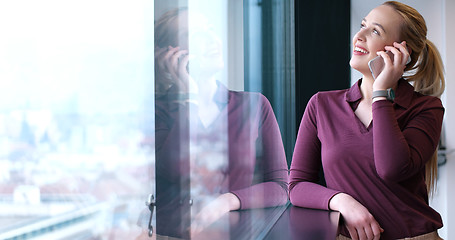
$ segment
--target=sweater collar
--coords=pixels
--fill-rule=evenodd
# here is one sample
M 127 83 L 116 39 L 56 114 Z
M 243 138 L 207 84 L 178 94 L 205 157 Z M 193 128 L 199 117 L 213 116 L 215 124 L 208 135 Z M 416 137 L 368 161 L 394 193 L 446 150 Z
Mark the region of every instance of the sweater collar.
M 411 102 L 414 92 L 414 88 L 409 82 L 402 78 L 401 78 L 398 82 L 397 88 L 395 92 L 396 97 L 395 98 L 394 103 L 404 108 L 408 108 Z M 345 100 L 350 103 L 358 101 L 362 98 L 362 94 L 360 88 L 360 84 L 361 86 L 362 79 L 359 79 L 355 84 L 351 86 L 351 88 L 347 90 L 345 97 Z

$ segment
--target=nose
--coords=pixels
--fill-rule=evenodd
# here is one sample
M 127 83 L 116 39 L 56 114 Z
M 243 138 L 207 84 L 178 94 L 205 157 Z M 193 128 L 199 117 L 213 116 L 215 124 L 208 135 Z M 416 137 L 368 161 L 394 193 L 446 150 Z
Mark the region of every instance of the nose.
M 365 33 L 364 35 L 365 30 L 364 29 L 360 29 L 354 36 L 354 41 L 365 41 Z

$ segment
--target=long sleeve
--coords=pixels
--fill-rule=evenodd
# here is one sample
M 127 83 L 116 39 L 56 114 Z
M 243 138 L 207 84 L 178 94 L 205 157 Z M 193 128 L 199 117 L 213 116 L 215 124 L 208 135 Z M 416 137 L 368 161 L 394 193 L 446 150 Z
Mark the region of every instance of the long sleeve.
M 377 101 L 373 103 L 373 133 L 374 155 L 376 169 L 379 176 L 386 181 L 393 181 L 398 182 L 410 177 L 423 169 L 426 163 L 431 157 L 436 150 L 441 131 L 444 110 L 439 99 L 435 98 L 430 98 L 433 100 L 428 100 L 416 106 L 418 109 L 413 116 L 410 116 L 405 125 L 399 126 L 395 114 L 392 103 L 388 101 Z
M 221 85 L 215 99 L 221 108 L 220 114 L 215 122 L 205 130 L 201 129 L 205 135 L 205 139 L 213 144 L 227 150 L 216 152 L 216 159 L 206 157 L 205 167 L 210 170 L 215 162 L 227 160 L 228 169 L 220 168 L 218 173 L 225 174 L 226 179 L 221 181 L 221 185 L 215 188 L 219 194 L 230 192 L 234 194 L 239 198 L 242 209 L 269 207 L 286 204 L 288 197 L 287 191 L 288 171 L 281 135 L 272 107 L 268 101 L 262 94 L 229 91 Z M 189 117 L 189 104 L 180 104 L 169 102 L 163 106 L 157 105 L 156 114 L 157 177 L 161 177 L 161 182 L 178 189 L 182 184 L 190 181 L 188 174 L 192 170 L 188 166 L 191 156 L 198 157 L 209 156 L 211 149 L 199 148 L 199 154 L 190 151 L 190 127 L 200 120 L 196 117 Z M 207 179 L 204 183 L 208 185 L 213 184 L 215 180 L 210 181 L 210 173 L 203 168 L 197 177 Z M 162 191 L 172 191 L 172 189 L 163 187 Z M 189 195 L 189 190 L 184 191 Z M 191 181 L 195 181 L 194 176 Z
M 321 163 L 321 143 L 318 137 L 317 120 L 317 94 L 310 99 L 304 114 L 299 129 L 294 152 L 290 170 L 290 199 L 292 204 L 296 206 L 328 210 L 328 204 L 331 197 L 340 191 L 330 189 L 318 184 L 319 178 L 319 174 Z
M 247 144 L 255 144 L 249 149 L 250 154 L 232 154 L 244 158 L 249 156 L 254 163 L 254 173 L 252 177 L 247 180 L 248 177 L 244 176 L 248 183 L 246 187 L 230 191 L 240 199 L 242 209 L 278 206 L 286 203 L 288 199 L 287 189 L 288 177 L 288 170 L 280 130 L 271 106 L 269 102 L 264 96 L 259 94 L 254 96 L 254 98 L 258 97 L 259 104 L 247 104 L 254 106 L 259 106 L 252 115 L 249 121 L 253 121 L 249 125 L 258 129 L 251 129 L 247 138 L 251 138 L 253 141 L 246 141 L 237 145 L 233 142 L 231 146 L 236 146 L 240 149 L 245 149 Z M 230 176 L 230 180 L 235 182 L 239 177 L 239 171 L 235 171 Z M 246 186 L 243 184 L 234 184 L 233 189 L 241 185 Z M 240 159 L 233 159 L 230 163 L 242 160 Z M 251 92 L 248 97 L 252 100 L 252 96 Z M 257 130 L 257 139 L 254 141 L 256 133 Z M 242 170 L 247 170 L 247 167 Z

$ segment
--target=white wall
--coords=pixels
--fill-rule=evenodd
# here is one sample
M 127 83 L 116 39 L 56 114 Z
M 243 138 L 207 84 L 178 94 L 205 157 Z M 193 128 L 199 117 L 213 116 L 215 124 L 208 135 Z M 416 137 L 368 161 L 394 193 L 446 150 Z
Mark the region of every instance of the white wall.
M 452 80 L 455 76 L 455 46 L 448 43 L 455 43 L 455 30 L 453 26 L 455 22 L 455 15 L 453 14 L 455 9 L 455 1 L 447 0 L 434 0 L 430 1 L 424 0 L 403 0 L 402 2 L 410 5 L 415 8 L 422 14 L 426 21 L 428 29 L 428 39 L 434 42 L 440 51 L 445 65 L 446 73 L 446 91 L 442 98 L 446 110 L 445 119 L 447 143 L 448 149 L 455 149 L 455 126 L 446 123 L 455 122 L 455 84 Z M 455 154 L 449 154 L 447 164 L 440 167 L 437 191 L 430 204 L 434 208 L 442 215 L 444 226 L 438 233 L 445 239 L 450 239 L 455 238 L 455 207 L 448 204 L 448 199 L 453 199 L 455 196 L 455 188 L 449 184 L 455 182 L 455 175 L 450 173 L 455 171 Z M 358 30 L 361 22 L 362 18 L 366 16 L 370 10 L 384 2 L 379 0 L 364 1 L 362 0 L 351 0 L 351 39 Z M 352 68 L 351 77 L 351 83 L 356 82 L 362 75 Z
M 228 84 L 228 88 L 232 90 L 243 91 L 244 89 L 244 43 L 243 26 L 244 22 L 243 15 L 243 0 L 229 0 L 227 12 L 228 26 L 227 32 L 228 34 L 227 38 L 228 42 L 227 50 L 228 58 L 228 67 L 227 74 Z
M 454 13 L 455 7 L 455 2 L 450 0 L 445 0 L 443 8 L 444 10 L 444 18 L 445 24 L 443 25 L 445 28 L 445 58 L 446 80 L 446 89 L 445 104 L 446 110 L 445 119 L 446 127 L 447 145 L 448 149 L 455 149 L 455 126 L 449 123 L 455 122 L 455 83 L 453 80 L 455 77 L 455 46 L 452 44 L 455 43 L 455 29 L 454 25 L 455 21 L 455 17 Z M 452 185 L 455 181 L 455 175 L 452 173 L 455 172 L 455 154 L 448 154 L 449 159 L 447 165 L 444 170 L 445 171 L 443 176 L 441 176 L 441 180 L 444 184 L 446 195 L 444 196 L 446 203 L 446 220 L 446 230 L 447 232 L 446 239 L 451 239 L 455 238 L 455 206 L 447 203 L 453 203 L 453 199 L 455 199 L 455 187 Z

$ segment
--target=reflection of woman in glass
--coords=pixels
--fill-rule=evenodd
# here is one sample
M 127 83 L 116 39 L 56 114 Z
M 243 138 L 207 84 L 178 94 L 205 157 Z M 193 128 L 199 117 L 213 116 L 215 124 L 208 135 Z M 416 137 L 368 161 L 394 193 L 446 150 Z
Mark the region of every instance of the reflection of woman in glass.
M 426 181 L 434 181 L 435 176 L 431 174 L 436 169 L 437 159 L 435 154 L 441 130 L 444 110 L 439 97 L 444 89 L 444 82 L 442 62 L 437 49 L 426 37 L 427 30 L 423 17 L 413 8 L 397 2 L 387 2 L 375 8 L 363 19 L 360 29 L 353 39 L 353 53 L 350 65 L 364 76 L 348 90 L 321 92 L 313 96 L 308 105 L 301 123 L 291 166 L 290 181 L 290 199 L 294 205 L 304 207 L 335 210 L 340 211 L 344 222 L 340 238 L 350 237 L 354 239 L 413 239 L 418 236 L 424 235 L 423 239 L 439 239 L 437 230 L 443 226 L 440 215 L 429 206 Z M 385 68 L 374 80 L 367 63 L 378 55 L 384 59 Z M 319 166 L 322 162 L 327 187 L 317 184 Z M 385 51 L 393 52 L 393 58 L 389 57 Z M 392 90 L 397 95 L 393 99 Z M 410 55 L 411 61 L 406 63 Z
M 224 67 L 223 62 L 221 42 L 209 27 L 207 20 L 197 14 L 188 22 L 189 11 L 182 9 L 168 12 L 159 19 L 155 25 L 156 67 L 156 133 L 157 225 L 157 234 L 181 237 L 187 237 L 188 214 L 191 210 L 191 229 L 194 234 L 228 211 L 243 209 L 268 207 L 281 205 L 287 203 L 287 166 L 280 133 L 271 105 L 262 94 L 230 91 L 221 83 L 217 81 L 215 75 Z M 192 206 L 185 209 L 185 204 Z

